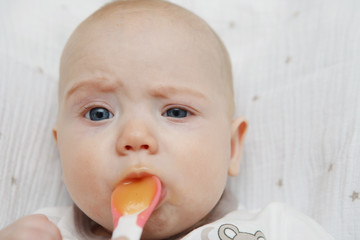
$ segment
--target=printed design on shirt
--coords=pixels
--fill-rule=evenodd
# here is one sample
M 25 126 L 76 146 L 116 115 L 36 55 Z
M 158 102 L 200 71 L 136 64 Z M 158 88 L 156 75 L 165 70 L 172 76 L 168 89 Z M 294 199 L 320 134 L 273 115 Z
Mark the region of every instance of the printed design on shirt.
M 244 232 L 240 232 L 238 228 L 234 225 L 230 224 L 223 224 L 225 225 L 221 225 L 218 231 L 218 235 L 220 240 L 266 240 L 265 235 L 260 231 L 258 231 L 254 234 Z

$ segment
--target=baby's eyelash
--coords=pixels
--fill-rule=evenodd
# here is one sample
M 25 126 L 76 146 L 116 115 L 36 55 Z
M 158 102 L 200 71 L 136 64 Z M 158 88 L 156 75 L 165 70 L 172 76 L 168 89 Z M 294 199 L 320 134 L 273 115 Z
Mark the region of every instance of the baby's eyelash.
M 86 113 L 95 108 L 104 108 L 108 110 L 111 112 L 108 106 L 102 105 L 104 104 L 92 104 L 84 106 L 83 106 L 80 112 L 81 115 L 84 116 L 85 116 Z
M 167 111 L 174 109 L 184 110 L 184 111 L 188 112 L 188 116 L 198 115 L 197 114 L 198 112 L 194 109 L 190 107 L 181 105 L 169 105 L 167 106 L 166 106 L 162 113 L 162 115 L 166 114 Z
M 86 113 L 92 109 L 96 107 L 98 107 L 98 105 L 92 104 L 94 105 L 90 105 L 84 106 L 82 107 L 80 113 L 82 116 L 85 116 Z

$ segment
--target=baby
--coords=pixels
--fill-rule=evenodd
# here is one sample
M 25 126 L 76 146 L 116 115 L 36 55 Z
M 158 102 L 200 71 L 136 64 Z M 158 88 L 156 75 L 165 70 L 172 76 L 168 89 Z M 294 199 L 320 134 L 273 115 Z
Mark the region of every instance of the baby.
M 161 200 L 145 226 L 142 239 L 236 239 L 240 240 L 323 239 L 333 239 L 313 221 L 280 204 L 271 204 L 259 213 L 237 208 L 236 201 L 225 190 L 227 176 L 237 176 L 242 146 L 248 123 L 242 118 L 233 118 L 234 110 L 231 67 L 229 57 L 220 39 L 203 20 L 181 7 L 159 0 L 136 0 L 131 1 L 116 1 L 105 6 L 86 19 L 73 33 L 64 49 L 61 60 L 59 86 L 59 105 L 58 120 L 53 132 L 61 157 L 64 182 L 75 204 L 73 208 L 61 208 L 47 209 L 39 212 L 48 215 L 35 215 L 24 217 L 1 231 L 0 239 L 67 239 L 110 238 L 113 228 L 110 204 L 111 194 L 116 185 L 124 180 L 156 175 L 162 182 Z

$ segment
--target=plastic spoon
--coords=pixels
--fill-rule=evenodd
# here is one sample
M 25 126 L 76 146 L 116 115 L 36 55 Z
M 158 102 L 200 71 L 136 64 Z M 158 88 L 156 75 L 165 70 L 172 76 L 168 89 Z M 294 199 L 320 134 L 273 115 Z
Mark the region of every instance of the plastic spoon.
M 160 199 L 161 189 L 161 183 L 158 177 L 154 176 L 149 176 L 147 177 L 134 179 L 120 183 L 114 190 L 111 197 L 111 204 L 114 228 L 112 239 L 120 237 L 126 237 L 130 240 L 136 240 L 140 239 L 143 229 L 143 228 L 149 217 L 157 205 Z

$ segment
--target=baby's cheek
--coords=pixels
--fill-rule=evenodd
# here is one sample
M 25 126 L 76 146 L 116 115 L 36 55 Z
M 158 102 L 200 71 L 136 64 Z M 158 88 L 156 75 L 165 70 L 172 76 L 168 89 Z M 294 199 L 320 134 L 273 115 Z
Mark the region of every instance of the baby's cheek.
M 77 155 L 63 163 L 64 169 L 63 171 L 64 175 L 64 182 L 73 200 L 83 212 L 95 221 L 107 228 L 111 229 L 112 226 L 110 204 L 110 194 L 112 193 L 107 192 L 108 188 L 104 184 L 101 177 L 101 166 L 92 161 L 89 156 L 81 156 Z

